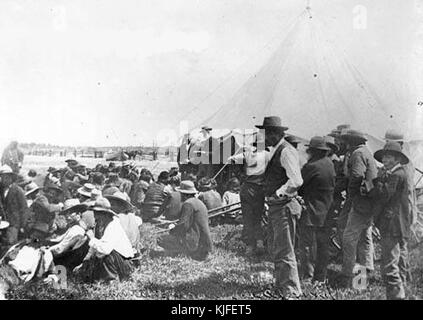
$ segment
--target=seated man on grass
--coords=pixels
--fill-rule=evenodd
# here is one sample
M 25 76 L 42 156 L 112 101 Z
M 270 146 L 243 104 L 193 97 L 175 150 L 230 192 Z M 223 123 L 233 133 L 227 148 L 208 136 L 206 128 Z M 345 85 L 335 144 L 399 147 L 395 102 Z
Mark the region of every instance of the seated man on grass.
M 101 197 L 96 200 L 94 205 L 91 209 L 94 213 L 96 224 L 95 236 L 90 233 L 87 234 L 89 241 L 89 249 L 88 253 L 81 264 L 73 270 L 81 274 L 85 281 L 90 282 L 101 280 L 105 281 L 120 280 L 128 278 L 132 271 L 132 264 L 131 260 L 134 256 L 133 249 L 131 243 L 122 227 L 117 214 L 111 210 L 110 202 L 105 198 Z
M 212 243 L 209 226 L 208 217 L 208 212 L 206 206 L 200 200 L 195 197 L 197 191 L 192 181 L 182 181 L 180 187 L 175 189 L 181 193 L 182 203 L 181 216 L 179 221 L 175 227 L 171 229 L 169 234 L 161 236 L 158 240 L 158 245 L 163 248 L 167 254 L 172 255 L 185 254 L 196 260 L 205 260 L 212 249 Z

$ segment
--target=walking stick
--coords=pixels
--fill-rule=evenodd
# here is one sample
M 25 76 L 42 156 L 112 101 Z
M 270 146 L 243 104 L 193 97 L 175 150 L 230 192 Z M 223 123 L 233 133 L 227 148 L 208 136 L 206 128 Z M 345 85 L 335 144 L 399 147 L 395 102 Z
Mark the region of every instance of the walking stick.
M 422 171 L 417 168 L 415 168 L 416 171 L 420 173 L 421 176 L 420 177 L 416 183 L 414 187 L 416 188 L 420 181 L 422 180 L 423 176 L 423 171 Z
M 228 162 L 228 159 L 227 161 L 221 169 L 214 175 L 212 179 L 215 179 L 225 168 L 230 162 Z M 244 146 L 240 146 L 235 152 L 234 155 L 238 154 L 238 153 L 243 147 Z

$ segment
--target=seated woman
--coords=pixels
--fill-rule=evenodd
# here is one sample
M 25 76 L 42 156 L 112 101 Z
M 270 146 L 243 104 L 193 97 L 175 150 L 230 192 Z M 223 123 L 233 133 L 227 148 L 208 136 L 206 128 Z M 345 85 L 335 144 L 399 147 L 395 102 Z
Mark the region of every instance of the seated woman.
M 83 217 L 84 212 L 86 212 L 88 205 L 86 204 L 80 204 L 78 199 L 70 199 L 65 201 L 64 209 L 60 214 L 66 216 L 67 225 L 69 227 L 65 233 L 52 241 L 56 243 L 47 249 L 52 253 L 55 265 L 64 265 L 69 272 L 81 263 L 88 252 L 89 247 L 88 244 L 88 238 L 86 234 L 89 229 L 89 227 Z
M 132 264 L 130 259 L 134 257 L 134 253 L 130 241 L 121 225 L 117 214 L 111 210 L 110 202 L 105 198 L 101 197 L 96 200 L 94 205 L 91 209 L 94 213 L 96 224 L 96 232 L 95 236 L 90 233 L 87 234 L 89 241 L 89 250 L 81 265 L 73 269 L 82 275 L 85 281 L 91 282 L 98 280 L 110 281 L 113 280 L 121 280 L 129 277 L 132 271 Z

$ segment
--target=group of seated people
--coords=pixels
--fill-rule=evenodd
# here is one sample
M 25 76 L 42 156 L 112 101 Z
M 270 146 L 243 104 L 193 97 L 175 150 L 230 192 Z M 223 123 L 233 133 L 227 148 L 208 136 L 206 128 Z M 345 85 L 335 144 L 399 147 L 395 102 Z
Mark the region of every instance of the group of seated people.
M 147 169 L 140 170 L 131 163 L 124 163 L 121 167 L 112 163 L 108 166 L 100 165 L 89 171 L 73 159 L 68 159 L 66 168 L 61 169 L 49 168 L 42 187 L 37 185 L 32 179 L 38 175 L 31 170 L 26 179 L 4 166 L 0 169 L 2 203 L 1 210 L 3 222 L 9 221 L 7 226 L 0 225 L 2 244 L 6 248 L 13 246 L 29 246 L 41 252 L 44 258 L 51 257 L 52 264 L 64 266 L 69 274 L 79 275 L 85 281 L 126 279 L 130 274 L 134 263 L 142 253 L 140 227 L 143 221 L 153 221 L 163 219 L 178 221 L 169 228 L 169 233 L 158 238 L 157 244 L 169 255 L 184 253 L 196 260 L 204 260 L 212 248 L 207 211 L 239 202 L 239 181 L 235 178 L 228 183 L 229 189 L 222 198 L 216 190 L 216 183 L 213 179 L 203 178 L 196 182 L 186 180 L 181 182 L 180 174 L 176 168 L 161 172 L 156 181 Z M 13 265 L 19 274 L 25 273 L 20 265 L 21 258 L 15 255 Z M 9 207 L 8 202 L 20 203 Z

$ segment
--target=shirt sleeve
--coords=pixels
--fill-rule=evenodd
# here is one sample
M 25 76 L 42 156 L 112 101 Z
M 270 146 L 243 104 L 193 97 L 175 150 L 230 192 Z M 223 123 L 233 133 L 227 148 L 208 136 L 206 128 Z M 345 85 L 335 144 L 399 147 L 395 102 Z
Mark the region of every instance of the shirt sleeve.
M 184 203 L 181 210 L 181 216 L 179 221 L 177 225 L 174 229 L 175 234 L 183 234 L 189 229 L 194 211 L 194 209 L 192 205 L 188 203 Z
M 280 161 L 282 166 L 286 171 L 287 176 L 289 180 L 277 190 L 276 193 L 279 197 L 284 195 L 289 196 L 294 196 L 303 183 L 299 161 L 299 157 L 297 151 L 293 148 L 289 147 L 285 147 L 281 152 Z
M 79 239 L 81 239 L 82 235 L 72 230 L 72 228 L 71 228 L 62 241 L 61 241 L 57 244 L 51 247 L 50 248 L 51 253 L 52 251 L 53 256 L 59 255 L 69 250 L 76 244 Z
M 102 256 L 109 255 L 113 250 L 114 249 L 113 244 L 113 233 L 114 233 L 111 227 L 110 225 L 110 227 L 106 229 L 102 238 L 101 239 L 93 238 L 89 241 L 89 246 L 94 249 L 97 255 L 98 256 Z

